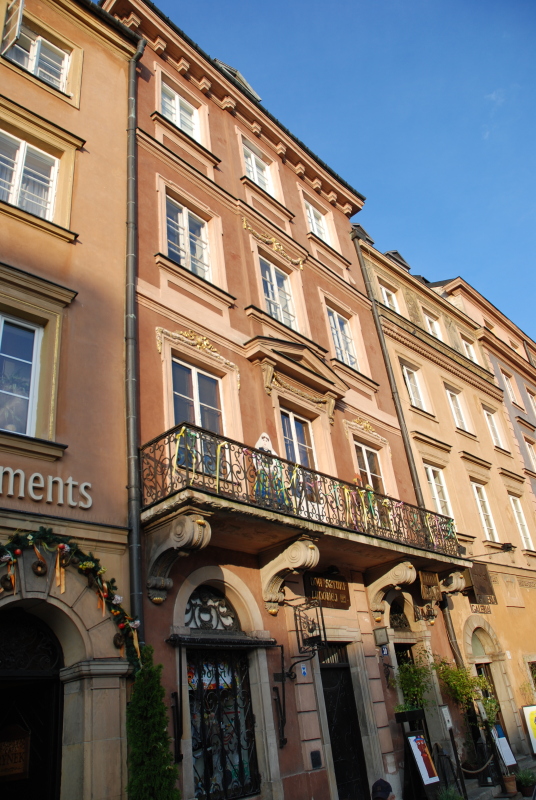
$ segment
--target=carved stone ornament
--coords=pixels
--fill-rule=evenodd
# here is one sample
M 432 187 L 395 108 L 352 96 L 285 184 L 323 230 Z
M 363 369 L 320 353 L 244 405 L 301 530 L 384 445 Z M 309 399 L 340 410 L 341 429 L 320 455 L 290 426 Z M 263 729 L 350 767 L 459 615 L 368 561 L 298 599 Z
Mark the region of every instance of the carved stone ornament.
M 213 359 L 226 367 L 230 368 L 236 372 L 238 389 L 240 390 L 240 373 L 237 365 L 223 357 L 219 352 L 215 346 L 211 344 L 207 337 L 198 334 L 191 330 L 171 332 L 161 327 L 156 327 L 156 338 L 158 353 L 162 353 L 164 338 L 170 339 L 173 342 L 187 345 L 205 353 Z
M 271 395 L 273 386 L 284 390 L 304 399 L 318 406 L 323 406 L 329 417 L 330 424 L 334 425 L 334 415 L 336 400 L 336 396 L 328 392 L 322 396 L 314 395 L 308 392 L 302 390 L 286 381 L 279 372 L 275 372 L 275 365 L 267 360 L 260 363 L 263 374 L 265 391 Z
M 354 434 L 360 434 L 365 433 L 379 442 L 383 446 L 389 447 L 388 440 L 377 433 L 375 429 L 369 421 L 359 417 L 357 417 L 352 420 L 343 419 L 343 424 L 345 431 L 346 437 L 350 442 L 352 439 Z
M 302 571 L 313 569 L 318 565 L 320 554 L 317 545 L 309 537 L 302 537 L 291 544 L 281 553 L 265 564 L 261 569 L 261 576 L 263 591 L 263 597 L 267 611 L 272 615 L 277 615 L 280 605 L 284 599 L 284 584 L 286 577 L 290 574 L 298 574 Z
M 243 228 L 253 235 L 253 237 L 264 244 L 269 246 L 276 253 L 289 263 L 302 269 L 307 256 L 297 259 L 293 259 L 285 250 L 282 244 L 273 237 L 259 232 L 252 228 L 245 217 L 243 217 Z
M 440 582 L 441 590 L 448 593 L 455 593 L 463 591 L 466 587 L 466 581 L 462 572 L 455 572 Z
M 149 560 L 147 585 L 148 595 L 153 603 L 161 605 L 167 597 L 167 593 L 173 586 L 173 580 L 167 576 L 178 557 L 189 555 L 190 552 L 203 549 L 209 544 L 211 537 L 211 527 L 207 520 L 197 513 L 188 513 L 176 517 L 169 523 L 150 534 L 151 544 Z
M 417 579 L 417 572 L 414 566 L 409 562 L 402 562 L 394 567 L 371 583 L 367 588 L 370 606 L 376 622 L 381 621 L 385 610 L 385 595 L 392 589 L 399 590 L 404 585 L 411 585 Z

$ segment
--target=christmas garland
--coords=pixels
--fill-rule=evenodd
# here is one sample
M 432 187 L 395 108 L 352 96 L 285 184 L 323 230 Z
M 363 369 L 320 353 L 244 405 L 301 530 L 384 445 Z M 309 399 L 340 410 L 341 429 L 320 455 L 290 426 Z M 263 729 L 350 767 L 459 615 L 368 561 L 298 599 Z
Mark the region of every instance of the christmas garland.
M 30 565 L 36 575 L 45 576 L 48 570 L 48 565 L 39 548 L 56 555 L 55 567 L 56 583 L 61 593 L 65 593 L 65 571 L 68 566 L 75 567 L 80 574 L 87 578 L 89 587 L 94 589 L 98 598 L 98 607 L 102 609 L 103 617 L 107 608 L 119 630 L 114 637 L 114 645 L 119 649 L 124 649 L 127 658 L 136 673 L 140 668 L 140 655 L 137 632 L 140 623 L 129 615 L 121 605 L 123 598 L 118 594 L 115 579 L 104 580 L 103 576 L 106 570 L 92 553 L 85 554 L 71 537 L 54 534 L 52 530 L 41 526 L 37 532 L 16 532 L 5 545 L 0 545 L 0 566 L 7 565 L 7 573 L 0 578 L 0 594 L 6 591 L 16 592 L 16 572 L 15 565 L 24 550 L 33 550 L 37 560 Z

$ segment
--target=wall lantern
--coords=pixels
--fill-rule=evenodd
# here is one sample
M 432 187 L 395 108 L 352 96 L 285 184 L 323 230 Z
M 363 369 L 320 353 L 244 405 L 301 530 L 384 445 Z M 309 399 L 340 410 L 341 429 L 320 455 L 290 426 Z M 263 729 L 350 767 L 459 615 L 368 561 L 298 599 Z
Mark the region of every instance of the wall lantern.
M 321 602 L 316 599 L 311 599 L 304 603 L 294 607 L 294 614 L 299 653 L 315 652 L 318 648 L 327 646 L 327 640 Z

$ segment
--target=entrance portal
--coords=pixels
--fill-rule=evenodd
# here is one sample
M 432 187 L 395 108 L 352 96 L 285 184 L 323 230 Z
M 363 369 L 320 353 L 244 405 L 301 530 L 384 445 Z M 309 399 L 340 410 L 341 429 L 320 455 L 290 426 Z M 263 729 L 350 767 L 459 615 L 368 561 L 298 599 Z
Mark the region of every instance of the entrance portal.
M 369 800 L 369 794 L 365 760 L 346 645 L 324 648 L 319 654 L 322 680 L 339 800 Z
M 62 687 L 58 676 L 63 660 L 61 646 L 51 630 L 37 618 L 18 608 L 0 613 L 0 741 L 0 795 L 10 793 L 19 800 L 58 800 L 60 787 L 61 751 Z

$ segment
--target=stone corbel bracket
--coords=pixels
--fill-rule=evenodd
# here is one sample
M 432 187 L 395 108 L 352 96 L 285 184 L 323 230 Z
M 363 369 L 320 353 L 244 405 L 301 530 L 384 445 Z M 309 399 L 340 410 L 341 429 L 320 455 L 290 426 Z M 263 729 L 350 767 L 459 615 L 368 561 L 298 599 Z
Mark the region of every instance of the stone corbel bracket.
M 284 600 L 284 584 L 286 577 L 290 574 L 297 574 L 301 571 L 312 569 L 318 565 L 320 553 L 314 541 L 308 537 L 302 537 L 290 545 L 281 553 L 275 556 L 261 568 L 261 577 L 265 606 L 268 613 L 275 616 L 278 612 L 279 606 Z
M 376 622 L 381 622 L 385 611 L 385 597 L 391 589 L 399 590 L 404 585 L 411 585 L 416 580 L 417 572 L 414 566 L 409 562 L 402 562 L 391 569 L 383 575 L 374 580 L 367 588 L 367 592 L 372 613 Z
M 211 528 L 209 522 L 199 513 L 188 513 L 176 517 L 169 523 L 150 534 L 151 542 L 147 582 L 148 596 L 153 603 L 161 605 L 167 597 L 167 593 L 173 588 L 173 580 L 167 576 L 176 560 L 182 556 L 188 556 L 190 552 L 205 548 L 211 540 Z
M 440 582 L 441 592 L 456 593 L 463 591 L 466 587 L 466 582 L 463 573 L 457 571 L 451 574 L 446 578 Z

